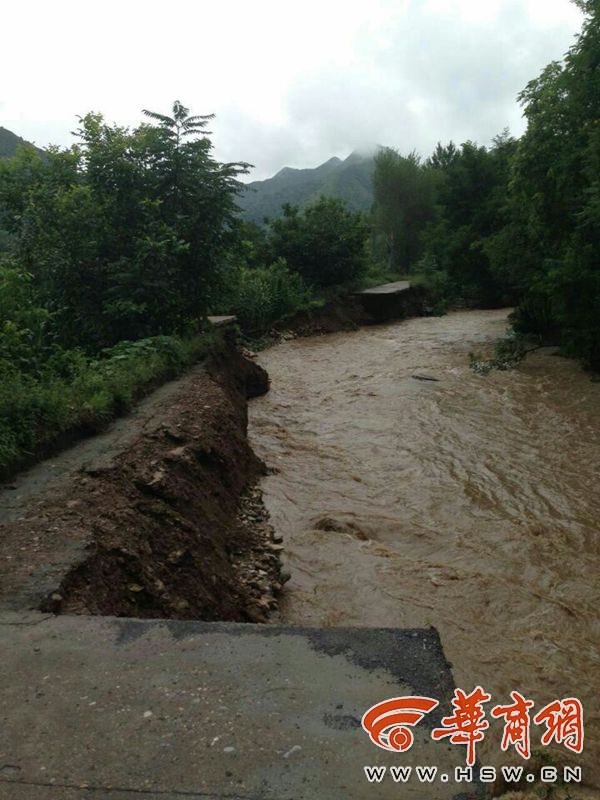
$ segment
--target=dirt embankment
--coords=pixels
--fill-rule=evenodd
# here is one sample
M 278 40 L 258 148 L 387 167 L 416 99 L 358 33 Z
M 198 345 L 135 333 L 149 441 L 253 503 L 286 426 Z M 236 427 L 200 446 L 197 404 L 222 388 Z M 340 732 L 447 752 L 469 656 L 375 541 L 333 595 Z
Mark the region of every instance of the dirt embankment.
M 369 325 L 387 321 L 428 314 L 428 299 L 425 291 L 420 287 L 413 287 L 410 291 L 397 295 L 382 295 L 368 296 L 350 295 L 331 301 L 320 307 L 302 310 L 283 320 L 268 334 L 273 341 L 289 338 L 321 335 L 356 329 L 364 325 Z
M 247 442 L 247 398 L 268 391 L 268 374 L 238 351 L 229 333 L 212 355 L 203 369 L 197 369 L 181 381 L 176 393 L 138 429 L 125 448 L 106 464 L 90 464 L 64 480 L 56 491 L 25 505 L 23 517 L 12 512 L 13 519 L 1 529 L 0 562 L 5 561 L 4 577 L 11 583 L 10 571 L 28 585 L 14 587 L 24 596 L 36 596 L 29 586 L 41 575 L 39 585 L 48 586 L 47 573 L 59 573 L 40 606 L 44 611 L 209 620 L 265 621 L 268 611 L 278 605 L 275 596 L 282 586 L 278 545 L 274 543 L 260 494 L 254 485 L 265 469 Z M 65 552 L 65 542 L 77 546 Z

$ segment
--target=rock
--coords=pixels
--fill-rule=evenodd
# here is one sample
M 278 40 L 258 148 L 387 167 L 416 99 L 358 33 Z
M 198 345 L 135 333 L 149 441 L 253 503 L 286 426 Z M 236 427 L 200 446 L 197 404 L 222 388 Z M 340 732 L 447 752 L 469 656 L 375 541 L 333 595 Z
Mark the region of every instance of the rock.
M 164 458 L 169 461 L 178 461 L 182 460 L 186 457 L 187 453 L 187 449 L 184 445 L 173 449 L 167 452 Z
M 185 441 L 185 436 L 179 431 L 170 426 L 163 425 L 161 429 L 165 436 L 175 442 L 180 442 Z
M 245 394 L 248 399 L 263 395 L 269 391 L 270 385 L 269 377 L 267 373 L 261 366 L 250 360 L 244 358 L 243 363 L 245 375 L 243 375 L 245 387 Z
M 185 549 L 178 549 L 171 552 L 167 557 L 168 562 L 172 564 L 179 562 L 185 553 Z
M 148 481 L 148 486 L 152 487 L 156 485 L 162 481 L 165 476 L 165 472 L 161 469 L 157 469 L 154 473 L 150 481 Z
M 256 623 L 262 624 L 267 622 L 268 618 L 263 609 L 255 605 L 248 607 L 246 611 L 247 616 L 251 622 Z

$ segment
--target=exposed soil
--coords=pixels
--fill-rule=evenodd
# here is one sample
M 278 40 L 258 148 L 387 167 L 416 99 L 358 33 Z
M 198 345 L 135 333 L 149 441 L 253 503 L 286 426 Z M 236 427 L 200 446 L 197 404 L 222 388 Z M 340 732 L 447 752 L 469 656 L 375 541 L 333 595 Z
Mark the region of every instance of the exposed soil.
M 259 491 L 253 486 L 266 469 L 247 443 L 247 398 L 268 391 L 268 374 L 237 350 L 230 334 L 224 334 L 223 343 L 202 368 L 196 368 L 145 415 L 131 421 L 125 443 L 121 429 L 118 453 L 95 453 L 83 465 L 76 448 L 61 455 L 55 464 L 39 465 L 36 471 L 58 471 L 61 480 L 33 480 L 26 475 L 16 488 L 0 529 L 0 603 L 12 607 L 39 607 L 45 611 L 137 617 L 243 621 L 265 621 L 285 577 L 280 574 L 279 545 L 275 545 Z M 3 492 L 1 506 L 11 492 Z
M 281 323 L 273 332 L 275 339 L 280 331 L 290 332 L 298 336 L 305 336 L 320 335 L 347 330 L 354 330 L 369 320 L 359 300 L 354 297 L 348 297 L 341 301 L 332 301 L 319 308 L 309 309 L 298 312 Z
M 420 287 L 413 287 L 409 291 L 394 295 L 382 295 L 366 296 L 350 295 L 327 303 L 321 307 L 303 310 L 283 320 L 270 331 L 268 337 L 270 343 L 275 343 L 293 338 L 320 335 L 352 330 L 356 330 L 362 326 L 374 324 L 390 319 L 400 320 L 408 317 L 424 315 L 428 313 L 426 294 Z

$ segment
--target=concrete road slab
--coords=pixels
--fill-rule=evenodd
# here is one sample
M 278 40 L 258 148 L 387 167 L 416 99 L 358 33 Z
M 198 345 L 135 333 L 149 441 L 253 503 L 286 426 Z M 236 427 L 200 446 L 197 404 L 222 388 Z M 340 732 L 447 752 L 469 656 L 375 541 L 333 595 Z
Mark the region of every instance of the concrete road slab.
M 353 800 L 399 798 L 432 800 L 480 796 L 477 786 L 450 781 L 423 785 L 415 779 L 399 787 L 390 777 L 373 786 L 365 778 L 364 765 L 437 765 L 441 774 L 453 775 L 455 766 L 464 766 L 464 748 L 431 741 L 430 729 L 448 709 L 454 685 L 435 630 L 349 629 L 309 629 L 229 624 L 54 616 L 5 612 L 0 615 L 0 800 L 138 800 L 142 798 L 190 798 L 242 800 Z M 440 700 L 442 705 L 415 728 L 415 745 L 407 754 L 388 753 L 374 746 L 359 725 L 362 714 L 372 705 L 387 698 L 421 693 Z
M 389 283 L 369 288 L 356 293 L 360 295 L 385 295 L 396 294 L 407 291 L 412 287 L 409 281 L 397 281 L 395 282 Z

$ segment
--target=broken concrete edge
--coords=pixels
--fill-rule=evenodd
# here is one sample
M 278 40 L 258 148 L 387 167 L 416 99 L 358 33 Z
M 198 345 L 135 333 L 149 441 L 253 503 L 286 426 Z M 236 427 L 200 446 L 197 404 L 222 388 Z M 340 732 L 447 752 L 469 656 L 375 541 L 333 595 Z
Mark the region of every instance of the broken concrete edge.
M 0 613 L 0 644 L 5 655 L 0 670 L 0 704 L 3 722 L 0 762 L 13 766 L 12 773 L 0 776 L 0 799 L 87 800 L 85 790 L 102 799 L 128 795 L 266 800 L 363 800 L 374 791 L 365 782 L 363 764 L 397 764 L 398 754 L 380 752 L 361 729 L 361 716 L 373 704 L 391 697 L 421 694 L 437 698 L 448 709 L 454 684 L 435 629 L 398 630 L 391 628 L 298 628 L 201 622 Z M 430 730 L 440 717 L 422 720 L 412 753 L 401 756 L 404 764 L 436 763 L 446 773 L 465 762 L 462 750 L 432 742 Z M 467 787 L 445 785 L 434 793 L 438 800 L 480 797 L 478 784 Z M 376 796 L 384 800 L 398 797 L 398 787 L 392 780 L 376 788 Z M 1 794 L 17 787 L 39 787 L 39 794 Z M 420 793 L 409 795 L 431 799 L 429 786 Z
M 413 629 L 336 627 L 321 628 L 275 624 L 261 624 L 230 622 L 209 622 L 198 620 L 165 619 L 87 615 L 54 614 L 37 611 L 0 610 L 0 626 L 25 627 L 42 626 L 46 623 L 56 622 L 80 629 L 100 624 L 112 627 L 116 634 L 116 645 L 130 645 L 156 629 L 165 629 L 175 642 L 194 636 L 208 636 L 222 634 L 232 637 L 256 636 L 266 638 L 275 638 L 282 635 L 303 637 L 309 641 L 314 650 L 331 657 L 340 655 L 367 671 L 386 669 L 398 682 L 411 685 L 416 694 L 428 694 L 434 688 L 438 693 L 437 699 L 449 701 L 455 688 L 451 672 L 452 666 L 445 658 L 438 631 L 434 627 Z M 438 723 L 442 713 L 439 708 L 429 716 L 430 723 Z M 398 648 L 402 649 L 404 666 L 400 670 L 397 658 Z
M 411 283 L 408 281 L 398 281 L 375 286 L 356 292 L 356 296 L 385 295 L 391 295 L 405 292 L 411 289 Z
M 234 325 L 237 321 L 237 315 L 211 315 L 207 317 L 208 322 L 214 327 L 224 327 Z

